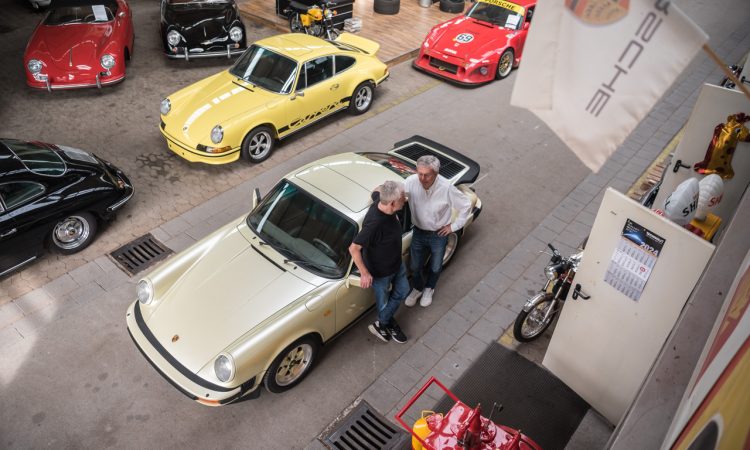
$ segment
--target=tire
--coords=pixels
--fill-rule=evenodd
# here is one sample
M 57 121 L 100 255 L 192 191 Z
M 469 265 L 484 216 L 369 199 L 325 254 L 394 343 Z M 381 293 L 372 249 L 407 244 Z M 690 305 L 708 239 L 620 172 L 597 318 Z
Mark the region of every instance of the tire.
M 292 13 L 289 18 L 289 24 L 291 33 L 305 33 L 304 28 L 300 20 L 299 14 L 295 13 Z
M 445 267 L 452 261 L 453 257 L 458 249 L 459 244 L 461 235 L 460 236 L 460 232 L 454 232 L 448 235 L 448 241 L 445 252 L 443 257 L 443 261 L 442 266 Z
M 368 81 L 365 81 L 357 86 L 353 92 L 349 104 L 349 112 L 354 115 L 360 115 L 366 113 L 371 107 L 374 96 L 374 84 Z
M 316 360 L 320 345 L 317 340 L 309 336 L 306 336 L 296 341 L 283 350 L 275 359 L 264 376 L 263 383 L 268 391 L 274 393 L 279 393 L 284 392 L 292 388 L 301 382 L 309 373 L 313 367 Z
M 390 15 L 394 15 L 398 13 L 400 9 L 400 0 L 374 0 L 374 12 L 379 14 Z
M 444 12 L 451 13 L 462 13 L 464 9 L 465 5 L 464 0 L 440 0 L 440 10 Z
M 259 163 L 265 161 L 272 154 L 275 144 L 275 139 L 273 130 L 267 126 L 259 126 L 252 130 L 243 140 L 241 148 L 241 157 L 246 160 L 252 163 Z
M 331 26 L 330 30 L 327 31 L 327 34 L 326 39 L 330 40 L 334 40 L 338 38 L 340 34 L 339 30 L 332 26 Z
M 52 247 L 58 252 L 62 254 L 72 254 L 80 251 L 87 247 L 92 242 L 97 231 L 97 223 L 96 219 L 92 214 L 84 212 L 79 212 L 66 217 L 57 223 L 52 230 L 50 236 L 50 242 Z
M 522 310 L 517 317 L 514 324 L 513 334 L 515 339 L 520 342 L 530 342 L 536 339 L 543 334 L 552 322 L 557 314 L 557 310 L 549 316 L 547 322 L 539 322 L 543 317 L 552 301 L 552 294 L 545 292 L 539 292 L 532 300 L 535 304 L 532 310 L 528 312 Z M 537 321 L 536 325 L 532 325 L 530 330 L 525 328 L 524 325 L 528 325 L 527 320 Z
M 496 79 L 500 80 L 507 77 L 511 72 L 513 67 L 514 59 L 514 54 L 513 50 L 509 48 L 504 51 L 500 56 L 498 60 L 496 71 Z

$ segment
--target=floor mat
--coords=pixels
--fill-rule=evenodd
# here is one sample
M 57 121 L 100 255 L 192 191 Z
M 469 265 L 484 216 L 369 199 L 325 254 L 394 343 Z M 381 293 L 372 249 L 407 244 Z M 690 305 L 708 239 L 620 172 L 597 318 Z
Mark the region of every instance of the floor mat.
M 494 402 L 503 405 L 503 410 L 493 415 L 493 422 L 518 429 L 538 443 L 545 450 L 564 449 L 589 408 L 588 404 L 562 382 L 549 372 L 499 344 L 494 342 L 461 377 L 451 391 L 463 402 L 472 408 L 481 402 L 484 416 L 489 416 Z M 446 412 L 455 403 L 446 395 L 439 401 L 434 410 L 438 412 Z

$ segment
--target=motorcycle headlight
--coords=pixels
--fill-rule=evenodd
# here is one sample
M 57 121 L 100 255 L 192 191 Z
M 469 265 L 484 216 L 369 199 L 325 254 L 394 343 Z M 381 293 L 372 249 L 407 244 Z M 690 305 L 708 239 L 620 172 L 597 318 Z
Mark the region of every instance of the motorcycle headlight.
M 216 144 L 220 143 L 222 141 L 224 133 L 223 134 L 223 129 L 220 125 L 216 125 L 211 131 L 211 133 L 210 137 L 212 142 Z
M 239 42 L 242 39 L 243 35 L 242 29 L 239 27 L 232 27 L 229 31 L 229 36 L 231 40 L 235 42 Z
M 136 289 L 136 292 L 138 301 L 142 304 L 147 305 L 151 303 L 153 299 L 153 287 L 150 281 L 143 279 L 138 282 Z
M 168 32 L 167 36 L 167 40 L 168 44 L 174 47 L 175 46 L 179 43 L 182 38 L 182 37 L 179 32 L 178 33 L 176 30 L 172 30 Z
M 101 57 L 100 62 L 101 66 L 105 69 L 108 70 L 112 68 L 115 64 L 115 57 L 110 54 L 106 54 Z
M 33 74 L 39 73 L 42 69 L 43 65 L 41 61 L 34 59 L 32 59 L 28 61 L 27 66 L 28 70 Z
M 160 110 L 160 111 L 162 115 L 166 115 L 170 112 L 171 108 L 171 104 L 170 99 L 166 98 L 161 101 Z
M 230 357 L 225 354 L 221 354 L 215 359 L 214 366 L 215 373 L 218 379 L 223 382 L 227 382 L 231 380 L 234 376 L 235 366 L 234 368 L 234 363 Z
M 545 272 L 545 276 L 550 280 L 555 280 L 557 277 L 556 265 L 548 265 L 547 267 L 546 265 L 544 272 Z

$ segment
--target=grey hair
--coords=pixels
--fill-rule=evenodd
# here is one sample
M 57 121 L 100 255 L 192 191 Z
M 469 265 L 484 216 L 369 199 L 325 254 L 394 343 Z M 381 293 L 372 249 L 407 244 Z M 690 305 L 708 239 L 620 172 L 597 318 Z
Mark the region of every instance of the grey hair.
M 418 158 L 417 162 L 417 166 L 420 166 L 430 168 L 435 174 L 439 173 L 440 167 L 440 162 L 438 158 L 432 155 L 425 155 Z
M 380 203 L 386 205 L 395 201 L 401 198 L 404 194 L 404 187 L 402 182 L 393 181 L 389 180 L 384 182 L 379 188 L 380 196 Z

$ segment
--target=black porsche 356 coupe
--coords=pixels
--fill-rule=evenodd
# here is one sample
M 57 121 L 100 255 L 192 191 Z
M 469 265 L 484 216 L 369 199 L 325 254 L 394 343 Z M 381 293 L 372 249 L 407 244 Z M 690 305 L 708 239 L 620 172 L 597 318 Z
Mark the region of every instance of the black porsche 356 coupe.
M 129 180 L 117 167 L 85 151 L 60 145 L 23 141 L 11 139 L 0 139 L 0 277 L 11 272 L 36 258 L 46 246 L 65 254 L 75 253 L 83 249 L 93 241 L 99 223 L 114 218 L 115 212 L 132 197 L 134 190 Z
M 247 48 L 245 28 L 241 20 L 239 10 L 234 0 L 161 0 L 161 20 L 160 24 L 162 40 L 165 54 L 171 58 L 180 58 L 188 60 L 192 58 L 225 56 L 229 57 L 240 54 Z

